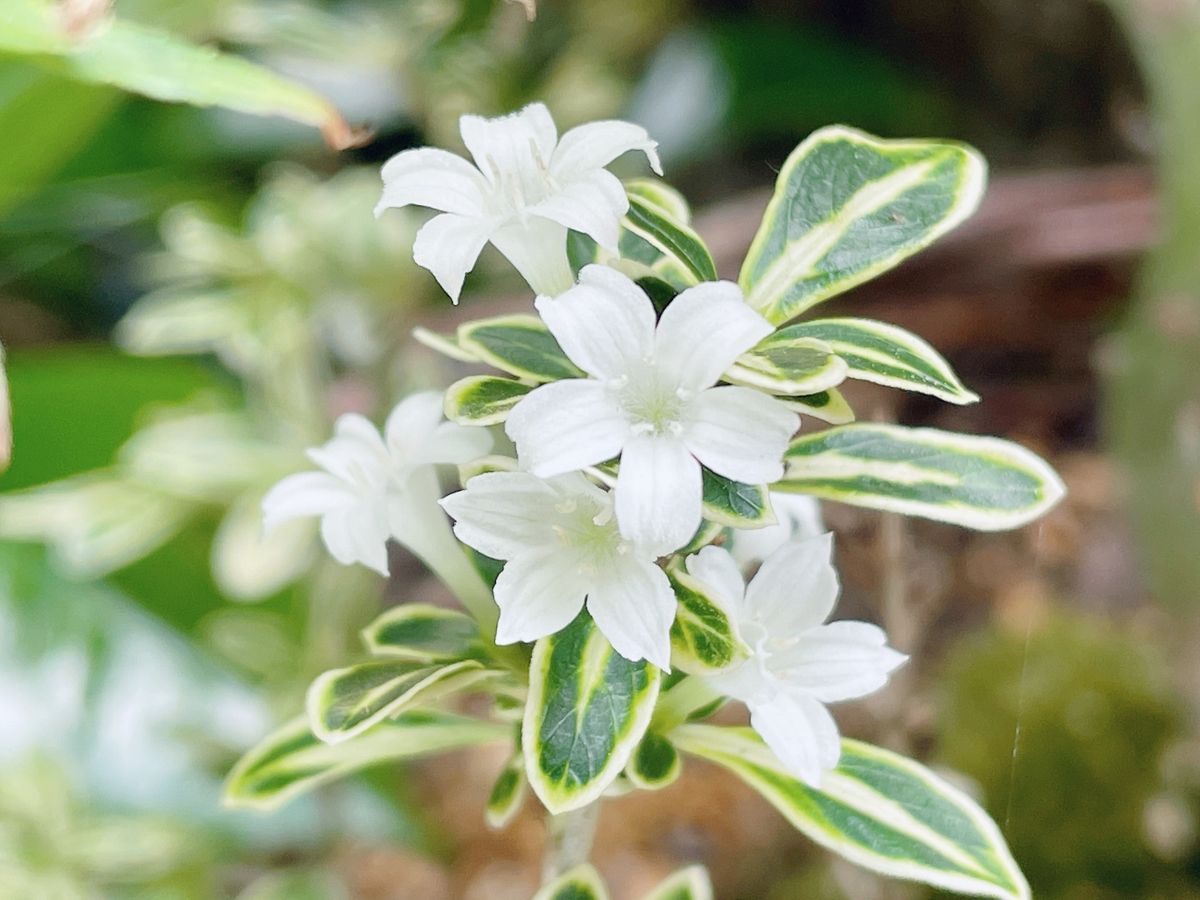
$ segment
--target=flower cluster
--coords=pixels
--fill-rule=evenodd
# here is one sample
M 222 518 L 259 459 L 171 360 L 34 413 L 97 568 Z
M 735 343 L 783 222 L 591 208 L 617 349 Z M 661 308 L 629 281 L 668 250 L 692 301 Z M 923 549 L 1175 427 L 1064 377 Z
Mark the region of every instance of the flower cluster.
M 402 151 L 383 167 L 384 191 L 376 211 L 415 204 L 441 211 L 418 232 L 412 252 L 456 303 L 466 274 L 488 241 L 507 257 L 538 295 L 533 307 L 561 366 L 579 376 L 511 383 L 522 394 L 499 419 L 516 449 L 516 460 L 489 459 L 484 470 L 440 502 L 460 543 L 504 563 L 492 595 L 499 612 L 495 643 L 534 642 L 568 627 L 584 609 L 620 656 L 670 670 L 677 599 L 670 571 L 683 571 L 724 614 L 745 655 L 705 678 L 714 690 L 747 703 L 753 726 L 792 773 L 813 785 L 839 758 L 837 727 L 823 704 L 864 695 L 881 687 L 904 656 L 889 648 L 880 629 L 862 622 L 825 623 L 838 596 L 830 535 L 823 535 L 814 501 L 766 492 L 784 474 L 784 454 L 801 423 L 792 406 L 766 390 L 729 382 L 734 362 L 776 331 L 731 282 L 709 280 L 653 297 L 619 260 L 623 219 L 631 207 L 626 189 L 605 167 L 627 150 L 641 150 L 659 172 L 655 146 L 640 126 L 600 121 L 570 130 L 560 138 L 545 106 L 535 104 L 502 119 L 463 116 L 460 132 L 476 164 L 439 149 Z M 440 394 L 417 394 L 395 407 L 381 435 L 360 415 L 343 415 L 330 442 L 308 454 L 323 471 L 291 475 L 263 501 L 267 527 L 298 516 L 321 516 L 321 535 L 334 558 L 387 573 L 386 541 L 394 539 L 436 563 L 423 532 L 442 527 L 432 466 L 470 463 L 491 450 L 487 428 L 444 422 Z M 761 493 L 764 512 L 752 529 L 726 528 L 706 510 L 709 483 Z M 573 271 L 567 256 L 568 230 L 590 237 L 613 265 L 594 263 Z M 747 587 L 742 571 L 762 564 Z

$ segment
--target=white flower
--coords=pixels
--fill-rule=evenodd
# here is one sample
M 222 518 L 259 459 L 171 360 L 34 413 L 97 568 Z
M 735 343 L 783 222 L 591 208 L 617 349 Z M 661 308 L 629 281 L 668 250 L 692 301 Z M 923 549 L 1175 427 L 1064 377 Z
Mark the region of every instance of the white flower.
M 665 554 L 689 541 L 701 523 L 702 464 L 718 474 L 740 482 L 764 485 L 782 477 L 782 456 L 799 419 L 779 400 L 744 386 L 713 386 L 734 360 L 773 330 L 769 323 L 746 305 L 737 286 L 727 282 L 706 283 L 684 290 L 667 307 L 656 326 L 654 307 L 646 294 L 625 275 L 596 264 L 582 269 L 579 285 L 556 299 L 539 297 L 536 308 L 568 357 L 591 377 L 557 381 L 535 389 L 515 406 L 505 425 L 524 467 L 544 478 L 621 457 L 614 506 L 622 535 Z
M 611 496 L 577 472 L 545 480 L 524 472 L 498 472 L 479 475 L 467 482 L 466 489 L 442 499 L 442 505 L 455 520 L 454 531 L 461 541 L 488 556 L 507 561 L 495 585 L 494 597 L 501 610 L 496 640 L 499 644 L 529 641 L 560 631 L 576 617 L 585 604 L 594 621 L 619 654 L 630 660 L 646 659 L 664 670 L 669 668 L 670 648 L 669 633 L 677 603 L 665 573 L 654 562 L 654 553 L 623 539 L 614 522 Z
M 770 496 L 771 506 L 776 518 L 776 524 L 756 529 L 735 529 L 728 547 L 735 560 L 740 566 L 745 567 L 761 562 L 783 545 L 797 538 L 815 537 L 825 532 L 819 501 L 810 495 L 771 491 Z
M 330 554 L 341 564 L 361 563 L 387 576 L 388 572 L 386 545 L 389 536 L 420 551 L 426 544 L 421 531 L 432 527 L 428 516 L 441 517 L 433 503 L 436 499 L 435 464 L 468 462 L 490 451 L 492 439 L 484 429 L 467 428 L 442 420 L 442 395 L 427 391 L 407 397 L 392 410 L 385 425 L 384 436 L 363 415 L 343 414 L 335 423 L 335 436 L 323 446 L 308 450 L 308 457 L 323 470 L 291 475 L 279 482 L 263 499 L 264 527 L 268 532 L 284 521 L 307 516 L 321 516 L 320 533 Z
M 642 127 L 621 121 L 598 121 L 571 129 L 559 139 L 550 113 L 542 103 L 533 103 L 513 115 L 490 119 L 469 115 L 460 118 L 461 136 L 477 165 L 446 151 L 426 147 L 404 151 L 391 158 L 382 169 L 384 188 L 375 215 L 390 207 L 423 206 L 441 211 L 418 232 L 413 248 L 414 261 L 432 273 L 456 303 L 466 273 L 471 270 L 484 245 L 490 241 L 517 269 L 536 292 L 555 295 L 574 283 L 566 252 L 567 229 L 583 232 L 609 251 L 616 253 L 620 221 L 630 206 L 621 181 L 603 168 L 628 150 L 644 151 L 654 171 L 662 174 L 654 143 Z
M 839 729 L 824 704 L 860 697 L 878 690 L 907 657 L 886 645 L 886 634 L 875 625 L 853 621 L 824 622 L 834 607 L 839 590 L 837 576 L 831 562 L 832 534 L 791 542 L 770 555 L 747 588 L 732 556 L 723 549 L 708 546 L 686 560 L 687 571 L 712 589 L 736 621 L 742 637 L 752 652 L 751 657 L 729 670 L 705 678 L 717 691 L 746 703 L 751 713 L 751 724 L 789 771 L 811 786 L 819 786 L 822 773 L 835 767 L 840 755 Z

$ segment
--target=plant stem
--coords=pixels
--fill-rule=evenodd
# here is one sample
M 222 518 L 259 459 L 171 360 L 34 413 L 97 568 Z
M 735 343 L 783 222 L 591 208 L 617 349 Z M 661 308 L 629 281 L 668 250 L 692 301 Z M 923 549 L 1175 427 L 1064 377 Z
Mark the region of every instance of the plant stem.
M 571 869 L 587 861 L 590 854 L 600 810 L 600 802 L 598 801 L 581 808 L 547 818 L 548 843 L 543 861 L 542 878 L 543 885 L 548 884 Z
M 715 702 L 722 696 L 711 687 L 704 679 L 694 676 L 687 676 L 661 696 L 654 714 L 654 725 L 656 729 L 667 730 L 685 722 L 695 712 Z
M 455 538 L 447 518 L 437 503 L 439 492 L 435 474 L 431 470 L 412 477 L 409 484 L 408 508 L 403 516 L 392 522 L 393 537 L 419 558 L 453 593 L 479 625 L 481 633 L 490 641 L 495 635 L 498 612 L 492 593 Z
M 1107 0 L 1130 37 L 1147 86 L 1156 138 L 1161 226 L 1158 244 L 1146 257 L 1137 276 L 1133 302 L 1105 360 L 1108 435 L 1133 487 L 1129 500 L 1152 588 L 1159 602 L 1184 607 L 1200 595 L 1200 566 L 1195 537 L 1200 531 L 1200 370 L 1195 364 L 1200 348 L 1200 189 L 1200 112 L 1196 99 L 1196 63 L 1200 55 L 1200 7 L 1193 3 L 1152 0 Z

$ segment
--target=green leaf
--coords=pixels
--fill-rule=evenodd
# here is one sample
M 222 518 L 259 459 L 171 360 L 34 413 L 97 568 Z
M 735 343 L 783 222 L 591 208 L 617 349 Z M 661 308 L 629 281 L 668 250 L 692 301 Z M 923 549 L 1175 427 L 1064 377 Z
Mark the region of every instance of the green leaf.
M 787 398 L 783 403 L 797 413 L 814 417 L 833 425 L 847 424 L 855 420 L 855 413 L 839 390 L 832 388 L 811 395 Z
M 490 376 L 468 376 L 451 385 L 445 392 L 445 414 L 448 419 L 461 425 L 486 426 L 503 422 L 517 402 L 532 390 L 531 386 L 509 379 Z
M 954 892 L 1012 900 L 1025 900 L 1031 892 L 994 822 L 969 797 L 917 763 L 888 751 L 852 740 L 842 740 L 842 757 L 836 769 L 823 777 L 821 790 L 812 788 L 788 774 L 751 729 L 684 724 L 671 734 L 682 750 L 728 768 L 767 799 L 795 827 L 817 843 L 863 867 L 888 876 L 921 882 Z
M 408 603 L 388 609 L 363 630 L 362 637 L 371 654 L 430 663 L 435 662 L 447 662 L 476 657 L 480 650 L 480 637 L 477 625 L 469 616 L 461 612 L 421 603 Z
M 658 204 L 635 194 L 629 197 L 630 207 L 622 222 L 621 257 L 646 264 L 651 271 L 676 287 L 685 287 L 703 282 L 718 280 L 717 271 L 709 250 L 697 233 Z M 644 247 L 627 240 L 626 235 L 636 238 Z
M 693 674 L 704 674 L 723 670 L 745 658 L 748 652 L 738 633 L 734 622 L 706 585 L 691 576 L 681 567 L 673 567 L 667 572 L 678 603 L 677 614 L 671 628 L 672 664 L 683 671 Z
M 224 801 L 227 806 L 270 810 L 315 787 L 363 768 L 386 761 L 394 761 L 508 738 L 512 734 L 509 726 L 449 714 L 413 711 L 384 722 L 354 739 L 338 745 L 325 744 L 310 731 L 307 717 L 301 716 L 287 723 L 243 756 L 231 772 L 225 784 Z
M 985 531 L 1015 528 L 1036 519 L 1059 501 L 1065 492 L 1065 485 L 1049 465 L 1027 449 L 1001 439 L 887 425 L 854 424 L 798 437 L 787 451 L 787 467 L 783 480 L 772 486 L 776 490 L 799 492 L 851 504 L 928 518 Z
M 83 84 L 26 66 L 10 66 L 0 72 L 0 92 L 5 96 L 0 106 L 0 132 L 7 136 L 0 150 L 0 219 L 4 217 L 13 206 L 48 180 L 70 159 L 78 153 L 96 130 L 110 117 L 122 98 L 120 92 L 100 86 Z
M 99 23 L 81 35 L 72 35 L 63 22 L 59 6 L 47 0 L 6 0 L 0 11 L 0 52 L 25 55 L 52 71 L 80 81 L 110 85 L 159 100 L 220 107 L 261 116 L 282 116 L 320 129 L 331 146 L 340 149 L 353 145 L 358 138 L 327 98 L 297 82 L 285 78 L 261 66 L 207 47 L 192 45 L 161 30 L 117 18 Z
M 592 803 L 620 773 L 648 726 L 658 694 L 660 678 L 657 668 L 647 661 L 631 662 L 616 653 L 585 611 L 560 632 L 537 641 L 531 662 L 529 694 L 523 723 L 522 742 L 528 780 L 539 798 L 550 813 L 557 814 Z
M 428 701 L 468 686 L 493 674 L 475 660 L 465 660 L 444 665 L 431 665 L 411 660 L 374 661 L 328 671 L 313 681 L 307 694 L 306 706 L 310 726 L 317 737 L 328 743 L 341 743 L 419 703 Z
M 532 900 L 608 900 L 609 895 L 599 873 L 590 864 L 584 863 L 569 871 L 538 891 Z
M 705 468 L 702 472 L 702 497 L 704 517 L 721 525 L 738 528 L 756 528 L 776 523 L 766 486 L 749 485 L 727 479 Z
M 707 870 L 701 865 L 693 865 L 676 872 L 662 882 L 643 898 L 643 900 L 714 900 L 713 888 Z
M 931 395 L 959 405 L 977 402 L 980 397 L 964 387 L 947 362 L 935 349 L 922 339 L 896 326 L 872 320 L 856 318 L 819 320 L 801 323 L 781 329 L 775 336 L 788 335 L 800 339 L 814 339 L 825 343 L 847 364 L 847 376 L 884 385 Z
M 485 815 L 489 827 L 498 830 L 507 826 L 520 809 L 524 801 L 528 786 L 521 754 L 517 752 L 510 760 L 495 782 L 486 804 Z
M 843 381 L 847 373 L 847 365 L 828 343 L 815 339 L 790 335 L 786 329 L 769 336 L 738 359 L 723 377 L 733 383 L 748 385 L 776 394 L 791 396 L 809 395 L 832 388 Z
M 664 181 L 653 178 L 634 178 L 624 182 L 627 195 L 631 198 L 637 197 L 655 206 L 661 211 L 683 225 L 691 225 L 691 211 L 686 199 L 680 192 Z
M 584 374 L 567 358 L 541 319 L 527 315 L 510 315 L 465 323 L 458 328 L 457 337 L 459 347 L 486 363 L 515 376 L 541 382 L 580 377 Z
M 678 779 L 681 772 L 681 763 L 679 755 L 673 744 L 665 737 L 652 731 L 647 733 L 639 744 L 626 767 L 625 772 L 631 783 L 639 788 L 647 790 L 657 790 L 668 786 Z
M 459 344 L 457 335 L 444 335 L 422 327 L 412 329 L 412 337 L 419 343 L 443 355 L 461 362 L 471 364 L 481 362 L 480 358 L 464 348 Z
M 985 187 L 986 165 L 982 157 L 969 146 L 950 142 L 915 140 L 886 141 L 847 127 L 834 126 L 818 130 L 796 148 L 785 163 L 760 228 L 744 261 L 739 280 L 750 304 L 774 324 L 785 323 L 816 304 L 887 271 L 963 221 L 976 209 Z

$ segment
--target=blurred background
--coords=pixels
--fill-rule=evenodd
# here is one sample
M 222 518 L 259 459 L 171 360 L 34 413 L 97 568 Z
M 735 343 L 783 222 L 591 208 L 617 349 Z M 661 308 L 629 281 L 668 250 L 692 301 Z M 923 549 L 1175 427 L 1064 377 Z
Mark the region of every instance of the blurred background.
M 528 303 L 510 271 L 488 249 L 455 310 L 408 254 L 421 212 L 372 218 L 381 161 L 402 148 L 428 143 L 458 149 L 457 115 L 505 112 L 544 99 L 562 128 L 611 115 L 643 123 L 660 142 L 668 179 L 685 192 L 725 277 L 734 277 L 785 155 L 813 128 L 840 121 L 881 135 L 956 137 L 978 145 L 994 169 L 980 214 L 926 253 L 825 308 L 903 324 L 941 349 L 984 402 L 964 409 L 855 382 L 845 391 L 861 417 L 1012 437 L 1056 464 L 1071 493 L 1044 521 L 1019 532 L 984 535 L 827 504 L 845 587 L 839 614 L 881 622 L 913 660 L 886 693 L 837 710 L 847 733 L 910 753 L 950 773 L 995 816 L 1040 898 L 1200 898 L 1200 152 L 1200 6 L 1188 0 L 544 0 L 530 22 L 525 6 L 500 0 L 116 0 L 115 15 L 251 60 L 317 90 L 374 139 L 337 154 L 306 124 L 146 99 L 0 42 L 0 326 L 12 399 L 13 465 L 0 479 L 0 898 L 525 898 L 535 889 L 543 831 L 533 803 L 505 832 L 487 832 L 481 807 L 504 758 L 477 751 L 361 776 L 265 816 L 221 810 L 219 782 L 239 753 L 300 706 L 309 679 L 359 653 L 356 631 L 385 605 L 439 592 L 414 561 L 396 553 L 391 582 L 331 563 L 303 523 L 261 541 L 257 502 L 348 409 L 378 416 L 406 391 L 456 374 L 407 337 L 414 324 L 437 327 Z M 879 881 L 830 859 L 729 776 L 695 762 L 672 788 L 607 803 L 595 855 L 617 898 L 632 898 L 687 861 L 708 864 L 721 898 L 927 898 L 930 890 Z M 103 3 L 69 2 L 86 27 Z

